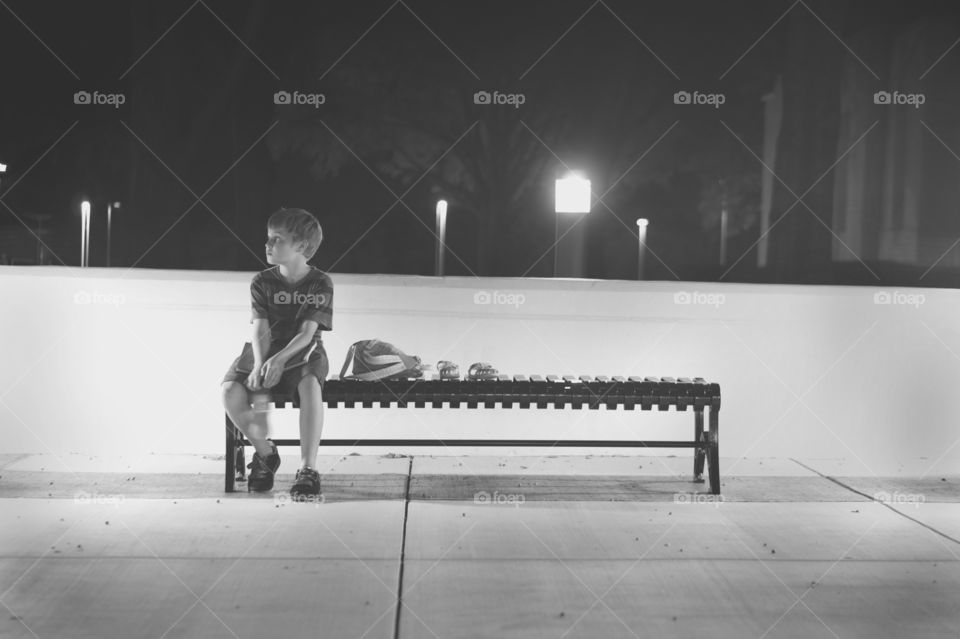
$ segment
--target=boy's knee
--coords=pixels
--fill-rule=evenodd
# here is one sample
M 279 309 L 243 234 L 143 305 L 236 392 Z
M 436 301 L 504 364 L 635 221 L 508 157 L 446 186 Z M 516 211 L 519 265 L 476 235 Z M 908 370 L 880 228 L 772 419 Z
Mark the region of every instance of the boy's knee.
M 228 381 L 221 384 L 222 394 L 222 399 L 225 404 L 231 401 L 247 400 L 247 391 L 245 386 L 235 381 Z
M 313 375 L 305 375 L 298 383 L 298 391 L 301 397 L 302 397 L 308 394 L 315 395 L 319 397 L 322 393 L 322 388 L 317 378 Z

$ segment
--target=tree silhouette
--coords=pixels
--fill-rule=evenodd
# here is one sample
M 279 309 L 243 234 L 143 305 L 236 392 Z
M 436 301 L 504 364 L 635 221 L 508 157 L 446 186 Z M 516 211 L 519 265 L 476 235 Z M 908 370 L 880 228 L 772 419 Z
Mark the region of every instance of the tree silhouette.
M 387 45 L 356 47 L 326 74 L 323 67 L 333 56 L 323 45 L 331 39 L 320 34 L 314 39 L 320 43 L 301 60 L 296 73 L 304 87 L 316 87 L 327 99 L 322 108 L 277 106 L 279 123 L 268 139 L 275 160 L 291 155 L 307 160 L 315 179 L 334 177 L 347 165 L 365 163 L 399 195 L 409 190 L 423 199 L 442 197 L 473 220 L 477 261 L 464 267 L 477 275 L 520 274 L 532 270 L 553 241 L 552 185 L 567 165 L 587 170 L 598 196 L 617 181 L 606 201 L 604 216 L 631 198 L 640 184 L 656 177 L 649 160 L 639 169 L 627 171 L 668 128 L 672 120 L 665 99 L 666 89 L 653 82 L 649 58 L 613 50 L 600 74 L 573 60 L 576 50 L 556 52 L 549 62 L 520 80 L 504 70 L 515 68 L 519 45 L 505 38 L 494 57 L 495 74 L 485 73 L 482 84 L 433 38 L 391 38 Z M 474 103 L 477 90 L 523 95 L 523 105 Z M 670 145 L 662 145 L 650 157 L 661 156 Z M 570 73 L 577 73 L 576 90 L 571 90 Z M 532 252 L 529 237 L 541 238 Z M 540 260 L 541 272 L 548 262 Z

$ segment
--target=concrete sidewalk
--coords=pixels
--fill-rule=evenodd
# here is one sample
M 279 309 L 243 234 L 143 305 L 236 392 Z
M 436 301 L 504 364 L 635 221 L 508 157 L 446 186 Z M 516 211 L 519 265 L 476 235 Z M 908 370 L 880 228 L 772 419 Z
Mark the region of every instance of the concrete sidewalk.
M 2 637 L 442 637 L 960 637 L 960 477 L 831 477 L 808 460 L 743 460 L 723 482 L 723 496 L 705 495 L 705 485 L 690 482 L 690 457 L 322 457 L 324 497 L 311 504 L 290 503 L 285 497 L 297 459 L 285 456 L 274 494 L 222 493 L 222 460 L 182 459 L 176 464 L 138 465 L 136 474 L 97 459 L 0 456 L 0 593 Z

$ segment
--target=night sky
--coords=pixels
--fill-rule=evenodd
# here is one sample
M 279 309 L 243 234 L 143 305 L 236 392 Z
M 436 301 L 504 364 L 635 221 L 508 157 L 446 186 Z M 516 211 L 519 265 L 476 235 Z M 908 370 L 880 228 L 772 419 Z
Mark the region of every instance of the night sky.
M 4 57 L 0 128 L 0 161 L 9 167 L 0 187 L 0 251 L 23 258 L 36 256 L 36 215 L 45 215 L 47 263 L 79 265 L 79 202 L 87 197 L 94 207 L 90 266 L 106 265 L 106 204 L 122 201 L 113 223 L 112 266 L 152 268 L 250 270 L 265 268 L 262 253 L 265 219 L 279 206 L 307 208 L 321 220 L 326 238 L 313 264 L 335 272 L 432 274 L 434 210 L 437 197 L 449 199 L 447 274 L 551 276 L 554 234 L 553 181 L 571 167 L 589 176 L 598 202 L 588 218 L 586 277 L 632 279 L 636 268 L 636 218 L 648 217 L 651 279 L 792 279 L 789 266 L 763 276 L 755 269 L 763 135 L 763 95 L 771 91 L 778 75 L 802 74 L 802 29 L 820 28 L 828 43 L 814 51 L 828 75 L 855 56 L 868 68 L 889 68 L 881 48 L 853 47 L 866 32 L 885 39 L 932 21 L 960 34 L 950 3 L 740 1 L 736 2 L 330 2 L 44 2 L 6 0 L 0 11 L 0 52 Z M 743 258 L 732 274 L 719 266 L 719 202 L 729 203 L 728 262 Z M 675 104 L 676 92 L 722 96 L 723 104 Z M 475 104 L 478 90 L 505 96 L 522 96 L 523 104 Z M 840 75 L 818 97 L 839 114 Z M 300 96 L 304 105 L 275 104 L 278 91 Z M 960 58 L 960 49 L 943 48 L 946 62 Z M 102 104 L 76 104 L 78 91 Z M 956 83 L 945 72 L 926 81 Z M 821 156 L 837 157 L 836 143 Z

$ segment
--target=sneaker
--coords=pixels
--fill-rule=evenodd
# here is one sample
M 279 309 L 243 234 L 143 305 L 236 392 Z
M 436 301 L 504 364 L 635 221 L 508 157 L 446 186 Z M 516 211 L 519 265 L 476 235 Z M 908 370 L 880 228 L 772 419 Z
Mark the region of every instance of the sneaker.
M 302 468 L 297 471 L 295 481 L 290 489 L 290 493 L 294 498 L 310 496 L 315 496 L 320 494 L 320 476 L 318 472 L 311 468 Z
M 251 462 L 247 467 L 251 469 L 248 479 L 248 491 L 262 492 L 271 490 L 273 486 L 275 474 L 280 464 L 280 457 L 276 445 L 271 442 L 273 452 L 265 458 L 255 452 Z

